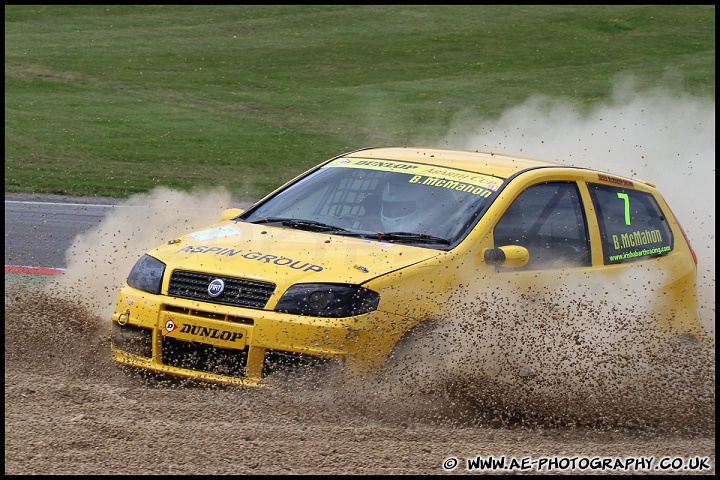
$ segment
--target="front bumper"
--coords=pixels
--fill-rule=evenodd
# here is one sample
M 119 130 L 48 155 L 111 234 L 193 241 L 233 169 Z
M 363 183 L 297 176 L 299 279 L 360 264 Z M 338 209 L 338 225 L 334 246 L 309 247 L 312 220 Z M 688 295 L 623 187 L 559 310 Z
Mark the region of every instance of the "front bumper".
M 210 304 L 172 297 L 151 294 L 126 286 L 119 292 L 117 307 L 112 319 L 111 350 L 114 361 L 133 367 L 184 378 L 229 385 L 264 386 L 271 375 L 278 373 L 303 375 L 333 368 L 348 369 L 355 373 L 372 370 L 386 358 L 395 343 L 409 327 L 401 317 L 376 311 L 368 314 L 347 318 L 322 318 L 286 314 L 270 311 Z

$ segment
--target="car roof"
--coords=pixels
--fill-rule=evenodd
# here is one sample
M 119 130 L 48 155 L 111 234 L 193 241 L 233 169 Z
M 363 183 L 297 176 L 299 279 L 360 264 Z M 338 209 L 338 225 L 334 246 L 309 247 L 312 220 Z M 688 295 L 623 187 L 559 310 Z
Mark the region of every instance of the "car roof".
M 417 147 L 373 147 L 350 152 L 341 156 L 355 158 L 371 158 L 381 160 L 396 160 L 439 165 L 477 172 L 488 173 L 507 178 L 518 172 L 529 168 L 553 166 L 558 167 L 572 167 L 559 162 L 527 158 L 518 156 L 495 153 L 452 149 Z

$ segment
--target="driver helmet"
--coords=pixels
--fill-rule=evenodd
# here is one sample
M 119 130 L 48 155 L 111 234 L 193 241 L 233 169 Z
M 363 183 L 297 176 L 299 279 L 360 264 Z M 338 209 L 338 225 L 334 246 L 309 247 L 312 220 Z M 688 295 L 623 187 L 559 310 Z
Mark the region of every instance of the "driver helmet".
M 382 196 L 381 219 L 383 227 L 387 232 L 413 232 L 417 230 L 418 223 L 422 214 L 418 200 L 418 196 L 423 194 L 422 190 L 415 186 L 406 182 L 402 183 L 397 183 L 389 182 L 383 189 Z

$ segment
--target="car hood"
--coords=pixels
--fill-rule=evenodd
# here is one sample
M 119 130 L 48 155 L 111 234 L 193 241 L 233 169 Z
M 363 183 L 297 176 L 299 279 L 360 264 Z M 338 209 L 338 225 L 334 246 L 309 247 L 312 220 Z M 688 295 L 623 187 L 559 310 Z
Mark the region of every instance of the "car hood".
M 297 283 L 323 282 L 361 284 L 378 276 L 437 256 L 446 252 L 433 249 L 397 244 L 375 240 L 354 238 L 273 226 L 231 221 L 225 221 L 174 239 L 147 252 L 166 264 L 168 272 L 178 269 L 195 271 L 267 281 L 288 286 Z

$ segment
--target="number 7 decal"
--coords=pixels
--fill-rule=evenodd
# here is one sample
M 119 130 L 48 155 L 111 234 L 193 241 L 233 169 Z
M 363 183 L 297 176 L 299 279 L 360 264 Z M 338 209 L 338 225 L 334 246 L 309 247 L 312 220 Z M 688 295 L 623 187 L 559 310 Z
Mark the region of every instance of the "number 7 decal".
M 629 198 L 627 194 L 625 193 L 617 193 L 618 198 L 619 198 L 623 199 L 624 203 L 625 220 L 625 224 L 629 226 L 631 223 L 630 215 Z

